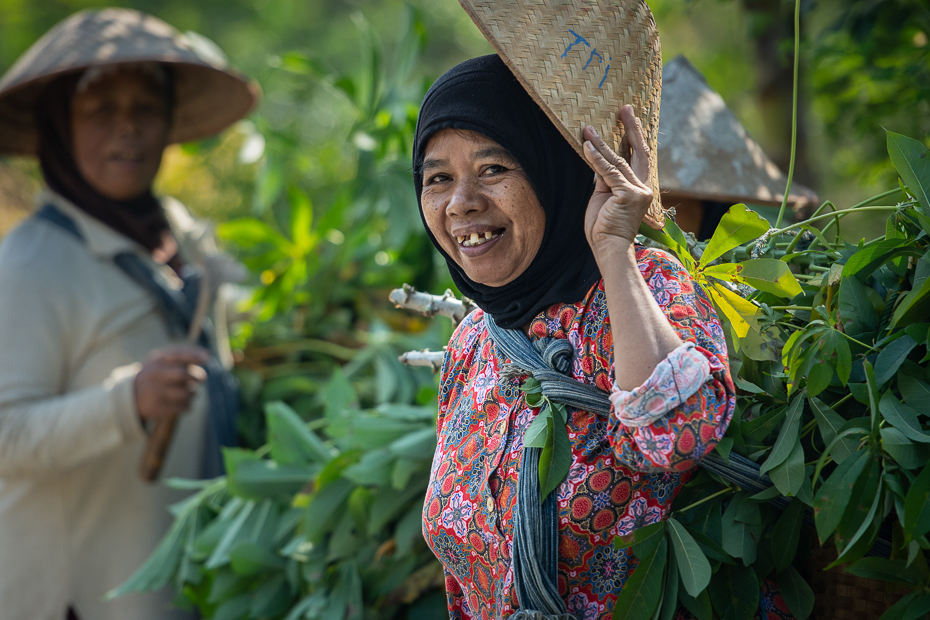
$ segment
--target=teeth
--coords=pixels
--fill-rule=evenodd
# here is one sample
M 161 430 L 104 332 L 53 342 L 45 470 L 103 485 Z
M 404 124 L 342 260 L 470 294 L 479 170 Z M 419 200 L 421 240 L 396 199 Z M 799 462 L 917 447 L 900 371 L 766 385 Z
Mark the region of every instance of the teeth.
M 473 233 L 467 236 L 457 236 L 456 238 L 459 244 L 465 247 L 472 247 L 481 245 L 494 238 L 495 238 L 495 234 L 490 231 L 480 233 Z

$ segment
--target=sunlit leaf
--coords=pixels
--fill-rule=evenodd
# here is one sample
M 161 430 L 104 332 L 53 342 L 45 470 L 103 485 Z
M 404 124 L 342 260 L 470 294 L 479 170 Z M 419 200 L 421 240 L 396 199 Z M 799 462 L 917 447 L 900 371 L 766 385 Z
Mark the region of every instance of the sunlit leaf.
M 701 257 L 700 266 L 708 265 L 725 253 L 747 242 L 758 238 L 770 228 L 769 222 L 754 211 L 741 204 L 736 204 L 722 217 L 715 231 L 707 245 Z
M 740 262 L 738 273 L 745 283 L 757 289 L 783 297 L 792 298 L 802 293 L 802 288 L 790 270 L 788 264 L 781 260 L 762 258 Z
M 721 284 L 715 284 L 706 289 L 717 306 L 730 322 L 737 336 L 743 338 L 752 327 L 756 324 L 760 311 L 758 307 Z

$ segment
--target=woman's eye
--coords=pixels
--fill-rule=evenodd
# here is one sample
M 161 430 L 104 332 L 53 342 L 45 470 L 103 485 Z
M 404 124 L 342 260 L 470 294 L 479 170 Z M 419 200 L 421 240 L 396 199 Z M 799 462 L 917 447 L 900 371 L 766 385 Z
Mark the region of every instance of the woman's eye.
M 506 171 L 507 169 L 505 166 L 497 164 L 493 164 L 485 167 L 485 173 L 493 175 L 501 173 Z
M 427 178 L 427 182 L 424 184 L 428 186 L 436 183 L 440 183 L 448 180 L 448 176 L 444 174 L 436 174 Z

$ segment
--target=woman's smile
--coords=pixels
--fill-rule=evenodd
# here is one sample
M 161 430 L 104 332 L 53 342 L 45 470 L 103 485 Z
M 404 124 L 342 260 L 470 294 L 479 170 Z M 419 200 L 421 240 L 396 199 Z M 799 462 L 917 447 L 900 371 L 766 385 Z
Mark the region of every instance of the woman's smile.
M 423 184 L 421 202 L 427 225 L 445 252 L 473 281 L 489 286 L 503 286 L 520 276 L 533 261 L 540 247 L 545 230 L 545 215 L 533 188 L 519 163 L 503 148 L 492 140 L 478 133 L 464 130 L 445 129 L 433 136 L 428 143 L 423 164 Z

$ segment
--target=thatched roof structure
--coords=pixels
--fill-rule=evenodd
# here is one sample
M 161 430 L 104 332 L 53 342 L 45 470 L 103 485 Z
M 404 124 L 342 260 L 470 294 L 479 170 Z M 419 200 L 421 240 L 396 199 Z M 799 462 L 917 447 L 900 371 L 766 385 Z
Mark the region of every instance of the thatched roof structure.
M 677 199 L 708 200 L 726 203 L 749 202 L 759 204 L 781 204 L 787 178 L 749 135 L 718 93 L 711 89 L 701 73 L 684 56 L 679 56 L 664 66 L 659 133 L 658 156 L 659 183 L 664 201 Z M 816 193 L 794 182 L 789 197 L 789 203 L 816 201 Z

